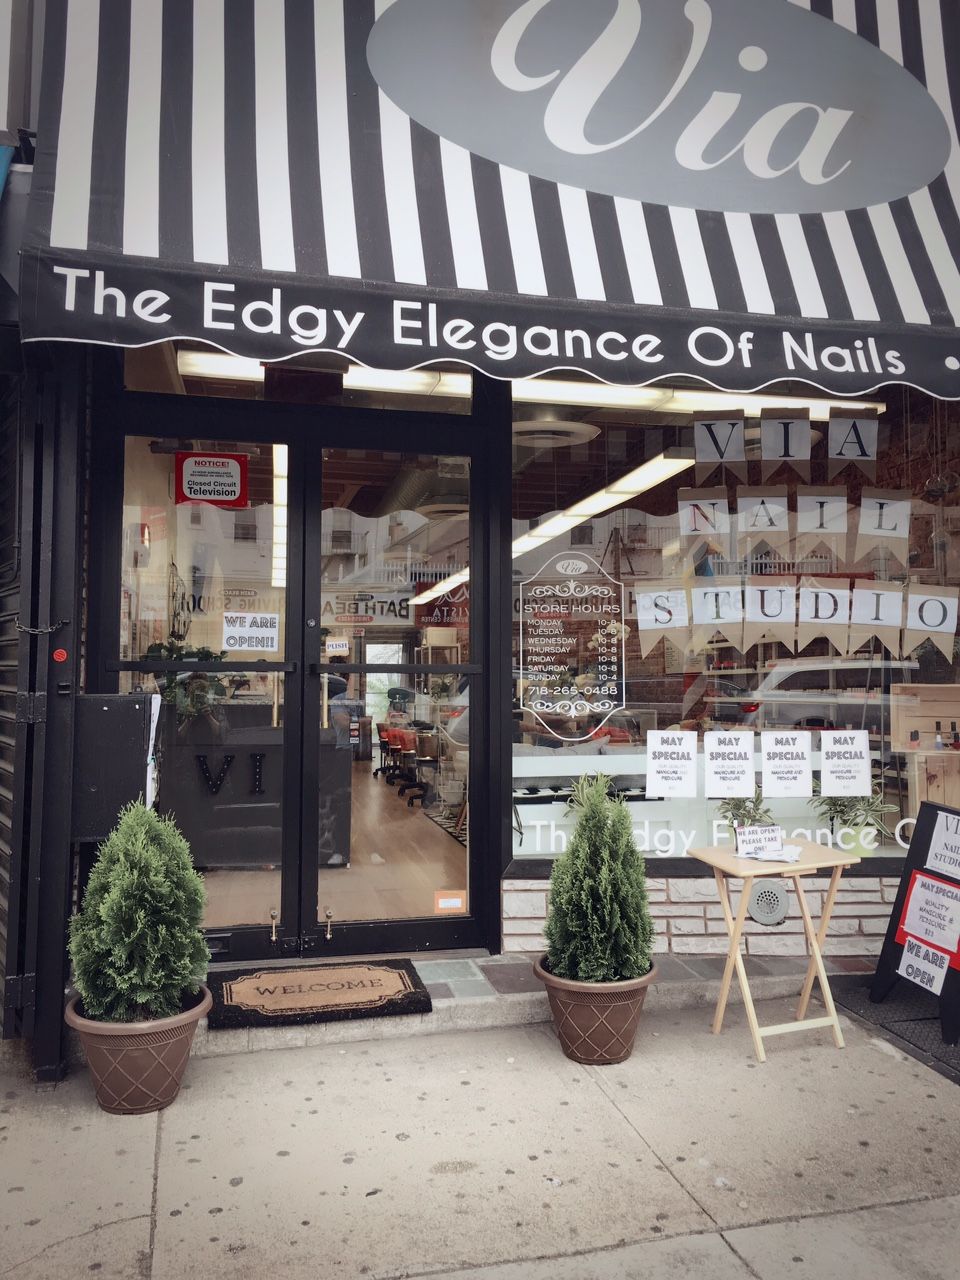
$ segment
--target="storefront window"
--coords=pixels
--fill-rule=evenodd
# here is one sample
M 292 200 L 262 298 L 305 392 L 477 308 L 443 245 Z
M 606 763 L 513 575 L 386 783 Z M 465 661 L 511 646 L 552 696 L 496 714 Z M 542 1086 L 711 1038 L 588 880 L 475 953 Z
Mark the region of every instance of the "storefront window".
M 922 799 L 960 804 L 960 692 L 955 645 L 960 558 L 960 431 L 943 404 L 901 388 L 886 388 L 869 402 L 829 403 L 793 386 L 752 397 L 661 387 L 625 389 L 572 381 L 515 383 L 514 484 L 514 857 L 556 856 L 573 829 L 566 804 L 573 779 L 585 773 L 605 773 L 630 806 L 639 846 L 650 856 L 679 856 L 691 848 L 731 840 L 729 801 L 761 792 L 765 807 L 785 830 L 873 854 L 903 854 Z
M 120 689 L 153 695 L 156 730 L 147 788 L 161 812 L 173 814 L 207 883 L 206 927 L 226 931 L 238 926 L 297 927 L 290 885 L 302 883 L 300 860 L 315 857 L 317 892 L 305 914 L 313 927 L 468 915 L 470 730 L 471 681 L 469 600 L 471 469 L 469 456 L 344 448 L 312 449 L 303 483 L 288 494 L 288 447 L 267 443 L 194 441 L 188 450 L 172 441 L 126 438 L 119 610 Z M 303 614 L 305 625 L 288 633 L 288 605 Z
M 285 675 L 277 670 L 217 669 L 223 663 L 282 662 L 285 652 L 288 452 L 285 445 L 235 443 L 229 446 L 199 443 L 188 451 L 169 441 L 127 437 L 125 447 L 120 616 L 120 660 L 145 667 L 121 672 L 120 690 L 159 694 L 154 776 L 158 811 L 174 814 L 207 881 L 206 926 L 212 928 L 271 923 L 280 907 L 285 733 Z
M 280 659 L 284 651 L 287 544 L 287 484 L 288 452 L 285 445 L 243 444 L 180 449 L 175 442 L 129 437 L 125 445 L 120 656 L 122 660 Z

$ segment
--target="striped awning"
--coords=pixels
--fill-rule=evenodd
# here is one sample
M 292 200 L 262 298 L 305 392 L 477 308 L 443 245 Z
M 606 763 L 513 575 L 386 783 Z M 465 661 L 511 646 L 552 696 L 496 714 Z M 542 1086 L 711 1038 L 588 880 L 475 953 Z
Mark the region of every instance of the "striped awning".
M 960 5 L 951 0 L 550 0 L 48 0 L 39 146 L 23 265 L 22 327 L 25 340 L 64 339 L 133 346 L 175 338 L 199 339 L 240 355 L 276 360 L 320 349 L 395 370 L 456 359 L 503 378 L 574 367 L 609 381 L 638 384 L 670 375 L 695 375 L 732 391 L 791 377 L 849 395 L 901 380 L 945 398 L 960 398 Z
M 18 130 L 30 126 L 30 78 L 34 17 L 32 0 L 0 0 L 0 145 L 16 146 L 18 142 Z

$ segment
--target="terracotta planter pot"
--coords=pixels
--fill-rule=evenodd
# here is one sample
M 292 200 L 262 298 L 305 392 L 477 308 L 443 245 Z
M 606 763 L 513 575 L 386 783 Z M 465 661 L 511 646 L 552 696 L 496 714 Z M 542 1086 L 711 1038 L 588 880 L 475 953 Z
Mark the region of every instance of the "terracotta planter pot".
M 65 1011 L 66 1024 L 78 1032 L 95 1086 L 98 1104 L 105 1111 L 116 1114 L 143 1114 L 164 1108 L 174 1101 L 179 1091 L 197 1024 L 212 1006 L 212 995 L 203 984 L 192 1007 L 178 1014 L 160 1019 L 129 1023 L 101 1022 L 83 1017 L 77 1010 L 80 998 L 74 995 Z
M 543 967 L 546 956 L 534 961 L 534 972 L 546 988 L 556 1029 L 564 1052 L 569 1058 L 581 1063 L 598 1065 L 622 1062 L 630 1056 L 647 989 L 657 976 L 656 966 L 640 978 L 604 983 L 582 982 L 556 977 Z

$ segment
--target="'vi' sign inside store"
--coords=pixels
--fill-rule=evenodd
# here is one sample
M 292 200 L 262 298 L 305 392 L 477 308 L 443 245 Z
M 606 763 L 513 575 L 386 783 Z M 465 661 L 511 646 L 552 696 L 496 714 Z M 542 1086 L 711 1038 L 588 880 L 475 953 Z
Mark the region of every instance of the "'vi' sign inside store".
M 402 110 L 434 132 L 478 154 L 541 178 L 616 196 L 703 209 L 755 212 L 822 212 L 884 204 L 926 186 L 944 169 L 951 140 L 943 114 L 924 86 L 881 48 L 807 9 L 779 0 L 411 0 L 395 0 L 379 19 L 368 42 L 368 62 L 382 89 Z

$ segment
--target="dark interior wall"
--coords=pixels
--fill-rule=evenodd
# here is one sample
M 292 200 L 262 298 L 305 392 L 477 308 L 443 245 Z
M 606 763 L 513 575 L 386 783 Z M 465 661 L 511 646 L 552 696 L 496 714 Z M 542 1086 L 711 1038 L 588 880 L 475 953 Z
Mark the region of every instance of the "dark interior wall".
M 12 851 L 11 844 L 13 811 L 11 782 L 13 778 L 16 717 L 16 675 L 18 639 L 15 623 L 19 603 L 20 573 L 18 522 L 19 434 L 19 387 L 8 383 L 0 408 L 0 985 L 6 976 Z
M 0 956 L 3 967 L 3 1035 L 29 1038 L 38 1079 L 57 1079 L 63 1070 L 62 997 L 67 976 L 65 929 L 71 901 L 71 792 L 74 702 L 78 685 L 83 613 L 81 582 L 83 535 L 83 482 L 89 381 L 87 354 L 81 350 L 54 351 L 32 348 L 19 381 L 0 384 L 0 895 L 5 901 Z
M 18 628 L 23 572 L 21 536 L 24 478 L 23 389 L 20 377 L 8 376 L 0 379 L 0 991 L 4 995 L 1 1030 L 5 1037 L 21 1031 L 20 1009 L 15 1006 L 14 993 L 6 979 L 15 980 L 21 969 L 22 943 L 22 880 L 20 876 L 20 837 L 23 817 L 20 796 L 23 790 L 28 733 L 19 696 L 22 670 L 28 658 L 29 640 Z

